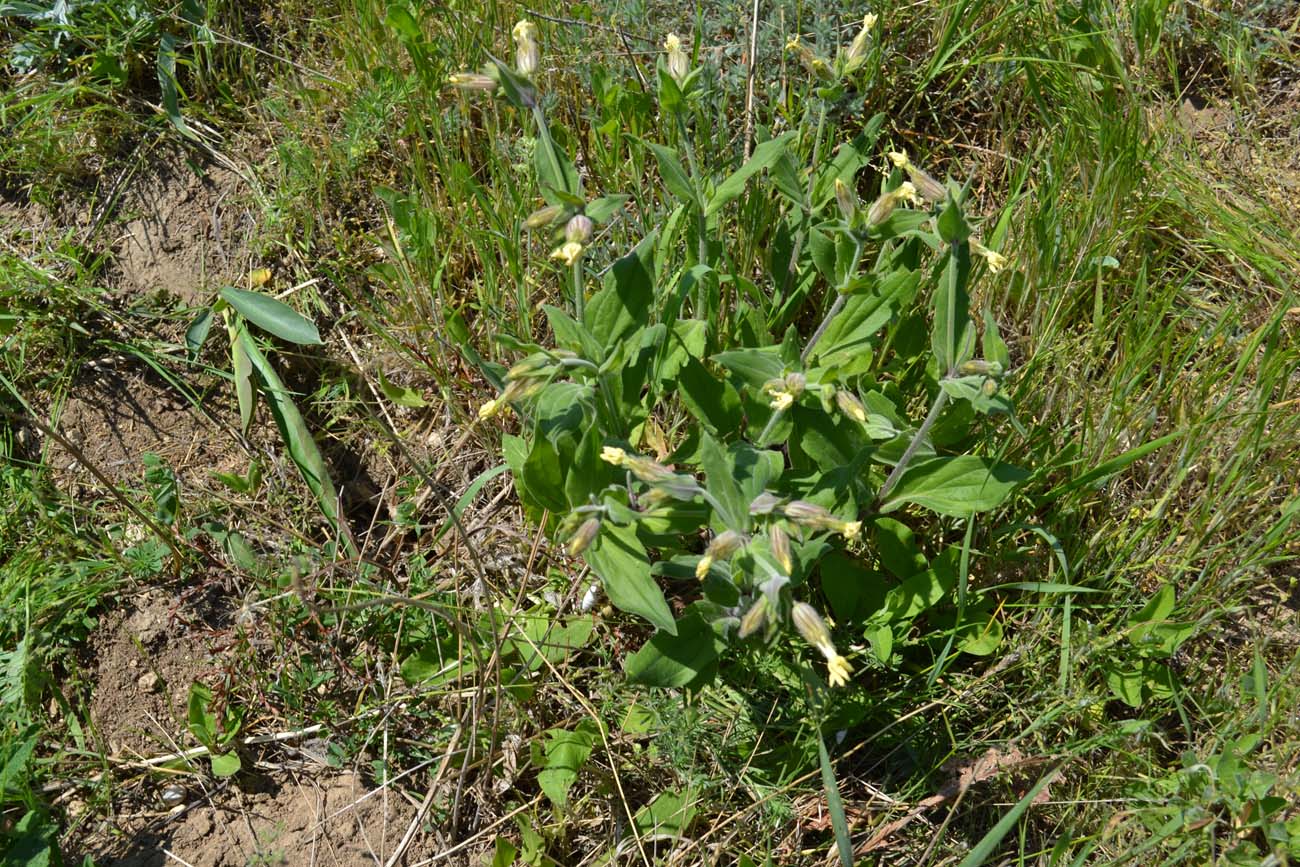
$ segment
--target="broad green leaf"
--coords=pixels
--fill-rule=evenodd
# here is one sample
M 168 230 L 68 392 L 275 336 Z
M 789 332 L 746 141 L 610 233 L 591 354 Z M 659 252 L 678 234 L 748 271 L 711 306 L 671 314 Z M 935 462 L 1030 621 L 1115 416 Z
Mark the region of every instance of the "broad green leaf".
M 916 542 L 914 532 L 901 522 L 889 517 L 879 516 L 871 520 L 869 524 L 873 546 L 885 569 L 899 579 L 905 579 L 928 567 L 927 561 Z
M 700 361 L 692 358 L 682 367 L 677 380 L 677 391 L 683 402 L 695 417 L 716 435 L 724 437 L 738 433 L 741 422 L 740 399 L 734 387 L 728 382 L 715 378 Z
M 765 382 L 784 375 L 784 364 L 780 355 L 780 347 L 773 346 L 760 349 L 746 349 L 726 351 L 712 356 L 712 360 L 736 375 L 743 383 L 754 389 L 760 389 Z
M 684 838 L 696 813 L 694 795 L 689 789 L 682 793 L 664 792 L 657 795 L 647 804 L 637 811 L 633 821 L 641 835 L 667 839 L 677 839 Z
M 974 333 L 970 320 L 967 287 L 970 271 L 969 246 L 964 242 L 951 245 L 947 264 L 935 290 L 932 348 L 939 365 L 940 372 L 946 374 L 968 359 L 973 351 Z
M 958 580 L 957 562 L 959 557 L 960 548 L 949 548 L 941 555 L 936 557 L 929 568 L 910 577 L 888 591 L 881 614 L 885 622 L 909 622 L 947 597 L 956 585 Z
M 185 343 L 188 355 L 191 361 L 196 359 L 209 334 L 214 318 L 213 310 L 209 307 L 203 309 L 188 326 L 184 336 Z
M 663 382 L 671 382 L 675 381 L 682 367 L 692 358 L 699 359 L 703 354 L 707 339 L 707 323 L 697 319 L 682 319 L 675 322 L 671 334 L 666 343 L 659 366 L 657 380 Z
M 523 667 L 530 671 L 536 671 L 542 668 L 546 661 L 556 665 L 589 643 L 595 627 L 593 619 L 589 616 L 578 616 L 565 621 L 558 620 L 552 613 L 535 611 L 523 614 L 522 632 L 525 638 L 511 638 L 509 644 L 519 656 Z
M 995 617 L 985 614 L 976 617 L 962 626 L 959 633 L 960 639 L 957 646 L 960 651 L 970 655 L 986 656 L 994 652 L 1001 644 L 1003 636 L 1003 628 L 1001 622 Z
M 592 752 L 597 735 L 595 725 L 588 720 L 584 720 L 575 730 L 551 729 L 546 732 L 547 740 L 544 746 L 545 766 L 538 774 L 538 785 L 555 806 L 561 808 L 567 805 L 568 794 L 580 771 Z
M 711 626 L 698 612 L 692 611 L 677 622 L 675 635 L 659 631 L 640 649 L 624 661 L 624 672 L 631 681 L 650 686 L 665 688 L 680 688 L 698 685 L 712 676 L 724 645 Z
M 1020 468 L 976 456 L 966 455 L 955 457 L 936 457 L 914 465 L 907 470 L 881 507 L 881 513 L 887 513 L 910 503 L 951 517 L 965 517 L 995 508 L 1003 502 L 1018 485 L 1028 478 L 1028 472 Z
M 949 195 L 946 200 L 937 220 L 937 227 L 940 237 L 946 242 L 956 245 L 964 245 L 971 233 L 969 224 L 956 197 Z
M 569 508 L 564 488 L 565 472 L 555 445 L 547 437 L 538 435 L 534 440 L 532 448 L 523 466 L 522 482 L 527 492 L 528 496 L 554 513 L 564 513 Z
M 1114 695 L 1131 708 L 1140 708 L 1144 699 L 1143 689 L 1145 680 L 1142 670 L 1130 670 L 1108 669 L 1105 674 L 1105 679 L 1108 687 Z
M 239 755 L 234 752 L 223 754 L 215 754 L 211 756 L 211 763 L 213 775 L 218 778 L 230 777 L 238 773 L 241 768 L 241 761 Z
M 627 194 L 612 194 L 589 201 L 583 208 L 583 213 L 591 219 L 594 223 L 601 224 L 610 219 L 630 198 Z
M 215 744 L 219 731 L 215 716 L 209 709 L 213 700 L 213 694 L 207 686 L 197 682 L 192 684 L 188 694 L 187 717 L 189 731 L 202 745 Z
M 813 207 L 819 208 L 829 202 L 834 195 L 834 180 L 839 179 L 852 187 L 854 177 L 862 168 L 870 163 L 874 154 L 873 148 L 885 120 L 885 113 L 877 113 L 870 118 L 853 141 L 839 144 L 828 164 L 819 168 L 813 191 Z
M 586 327 L 598 345 L 610 349 L 620 340 L 647 324 L 655 296 L 654 231 L 628 254 L 615 261 L 605 278 L 603 288 L 594 294 L 586 305 L 584 319 Z
M 426 407 L 428 403 L 417 389 L 402 386 L 392 383 L 380 369 L 378 376 L 380 387 L 383 394 L 397 405 L 410 408 Z
M 605 521 L 596 540 L 583 556 L 599 577 L 610 601 L 621 610 L 641 616 L 660 629 L 675 636 L 677 629 L 676 624 L 662 591 L 651 576 L 648 554 L 631 527 L 617 526 Z
M 750 501 L 744 497 L 736 480 L 732 461 L 726 452 L 713 437 L 705 433 L 700 447 L 701 466 L 705 474 L 705 487 L 722 510 L 719 519 L 725 526 L 738 532 L 747 531 L 749 524 L 748 505 Z
M 757 145 L 749 160 L 717 186 L 706 207 L 706 216 L 711 216 L 727 204 L 740 196 L 750 178 L 759 172 L 773 165 L 786 151 L 787 147 L 796 134 L 794 130 Z
M 493 856 L 489 867 L 513 867 L 519 850 L 510 841 L 503 837 L 497 837 L 494 843 Z
M 824 366 L 839 363 L 849 358 L 871 353 L 875 345 L 875 335 L 895 318 L 914 299 L 920 280 L 920 273 L 899 267 L 865 292 L 849 296 L 841 310 L 830 323 L 814 348 L 814 354 Z
M 1170 584 L 1164 584 L 1148 601 L 1145 606 L 1128 619 L 1131 625 L 1146 624 L 1155 624 L 1167 619 L 1174 609 L 1176 601 L 1174 587 Z
M 557 346 L 576 353 L 580 356 L 594 363 L 603 362 L 608 344 L 599 343 L 585 327 L 564 310 L 550 305 L 543 305 L 543 310 L 554 334 Z
M 662 177 L 667 188 L 684 203 L 694 203 L 697 199 L 697 194 L 691 179 L 680 161 L 677 151 L 670 147 L 646 141 L 642 143 L 647 145 L 655 156 Z
M 1006 370 L 1010 370 L 1011 364 L 1009 349 L 1000 334 L 997 323 L 990 310 L 986 309 L 983 314 L 985 327 L 981 339 L 981 349 L 985 360 L 998 363 Z
M 259 293 L 228 286 L 220 289 L 220 296 L 250 322 L 266 331 L 291 343 L 302 345 L 318 345 L 322 342 L 315 324 L 278 300 Z

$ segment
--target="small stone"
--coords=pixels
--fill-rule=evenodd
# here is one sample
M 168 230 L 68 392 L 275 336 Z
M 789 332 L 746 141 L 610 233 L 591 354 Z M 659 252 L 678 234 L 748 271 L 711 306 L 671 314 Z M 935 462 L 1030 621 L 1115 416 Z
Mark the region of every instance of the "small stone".
M 159 684 L 159 676 L 155 673 L 151 671 L 145 673 L 137 680 L 137 684 L 142 690 L 153 692 Z

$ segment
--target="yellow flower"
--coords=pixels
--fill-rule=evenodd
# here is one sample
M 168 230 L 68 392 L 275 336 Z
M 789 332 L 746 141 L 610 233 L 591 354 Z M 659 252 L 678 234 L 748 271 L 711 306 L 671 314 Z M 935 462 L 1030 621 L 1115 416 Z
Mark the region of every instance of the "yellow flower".
M 861 533 L 862 521 L 850 521 L 840 523 L 839 531 L 844 538 L 850 540 L 856 539 Z
M 623 466 L 627 460 L 627 454 L 623 449 L 613 446 L 604 446 L 600 455 L 601 459 L 616 466 Z
M 1003 255 L 986 247 L 977 240 L 972 239 L 970 243 L 971 251 L 984 258 L 991 273 L 996 274 L 1006 268 L 1009 263 L 1009 259 Z
M 540 65 L 540 49 L 536 40 L 537 26 L 530 21 L 522 20 L 517 23 L 511 32 L 516 43 L 516 68 L 519 74 L 530 79 Z
M 478 411 L 478 419 L 485 420 L 495 416 L 501 412 L 504 407 L 504 402 L 499 399 L 493 399 L 481 405 Z
M 582 244 L 574 241 L 569 241 L 564 244 L 552 252 L 549 258 L 561 260 L 567 266 L 573 267 L 581 258 L 584 248 Z
M 846 659 L 837 653 L 827 656 L 828 679 L 831 687 L 846 686 L 853 669 Z
M 847 73 L 855 71 L 865 59 L 867 47 L 873 29 L 877 20 L 877 15 L 869 13 L 863 18 L 863 26 L 852 42 L 844 56 L 844 71 Z
M 712 565 L 714 558 L 706 553 L 698 562 L 695 569 L 695 575 L 698 580 L 703 580 L 708 573 Z
M 773 410 L 780 412 L 787 410 L 793 405 L 795 398 L 793 394 L 788 391 L 782 390 L 773 391 L 770 405 Z

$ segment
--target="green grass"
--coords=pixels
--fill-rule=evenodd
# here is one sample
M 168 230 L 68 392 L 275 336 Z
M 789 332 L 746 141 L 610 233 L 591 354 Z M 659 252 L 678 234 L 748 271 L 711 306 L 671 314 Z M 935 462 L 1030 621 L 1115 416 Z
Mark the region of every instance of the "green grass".
M 447 89 L 446 75 L 513 53 L 508 30 L 524 12 L 512 4 L 455 3 L 447 11 L 345 0 L 320 7 L 270 3 L 260 17 L 214 2 L 202 32 L 167 10 L 132 23 L 93 3 L 53 49 L 51 26 L 0 17 L 0 47 L 45 46 L 0 99 L 0 190 L 15 213 L 41 203 L 35 230 L 0 230 L 0 341 L 4 342 L 0 541 L 0 840 L 14 864 L 55 838 L 79 853 L 98 819 L 130 802 L 147 774 L 105 761 L 89 728 L 90 636 L 128 588 L 162 583 L 179 592 L 223 577 L 225 656 L 213 683 L 226 706 L 249 709 L 240 737 L 325 724 L 334 760 L 384 782 L 427 760 L 431 767 L 398 783 L 420 798 L 445 754 L 444 784 L 426 822 L 453 840 L 506 838 L 529 864 L 658 858 L 668 863 L 822 863 L 836 851 L 818 760 L 820 717 L 856 847 L 936 793 L 992 748 L 1022 757 L 898 828 L 858 863 L 1279 864 L 1300 856 L 1295 559 L 1300 556 L 1297 247 L 1300 213 L 1279 200 L 1296 120 L 1277 108 L 1296 72 L 1296 30 L 1284 6 L 953 1 L 926 5 L 880 3 L 881 36 L 861 91 L 820 114 L 801 66 L 782 46 L 794 33 L 824 52 L 853 38 L 864 10 L 825 3 L 762 7 L 753 123 L 761 138 L 793 128 L 801 157 L 825 161 L 878 111 L 885 119 L 857 191 L 874 199 L 888 148 L 969 186 L 984 239 L 1014 261 L 979 287 L 1013 353 L 1012 391 L 1025 433 L 990 425 L 976 434 L 988 452 L 1034 471 L 1010 505 L 972 528 L 970 585 L 1072 584 L 997 594 L 1003 641 L 991 657 L 936 657 L 955 614 L 936 612 L 898 666 L 861 664 L 851 687 L 829 707 L 799 678 L 797 641 L 725 657 L 719 682 L 701 690 L 651 690 L 625 682 L 622 661 L 651 634 L 644 623 L 597 602 L 594 621 L 572 608 L 592 580 L 512 494 L 500 436 L 528 432 L 519 421 L 475 421 L 518 342 L 551 343 L 541 305 L 566 303 L 567 274 L 546 262 L 551 247 L 519 226 L 539 204 L 531 120 L 505 105 Z M 326 346 L 273 355 L 336 476 L 359 462 L 379 485 L 378 500 L 348 508 L 362 562 L 338 561 L 317 507 L 264 419 L 249 446 L 268 470 L 260 488 L 182 492 L 182 557 L 152 574 L 120 551 L 129 515 L 119 498 L 62 491 L 18 396 L 39 413 L 81 387 L 81 365 L 124 346 L 214 404 L 234 404 L 219 334 L 194 364 L 167 350 L 189 315 L 112 294 L 112 214 L 94 235 L 67 215 L 108 203 L 113 181 L 141 141 L 183 140 L 165 111 L 156 65 L 161 33 L 178 34 L 179 112 L 207 140 L 192 155 L 230 154 L 256 177 L 253 260 L 273 269 L 275 291 L 315 280 L 288 300 L 320 325 Z M 575 23 L 585 7 L 555 7 L 541 25 L 545 106 L 558 142 L 579 160 L 589 194 L 628 193 L 633 204 L 598 234 L 589 263 L 597 271 L 669 218 L 674 203 L 643 140 L 684 148 L 719 179 L 742 162 L 749 4 L 709 3 L 695 12 L 629 0 Z M 781 199 L 754 193 L 725 210 L 713 238 L 728 272 L 761 288 L 758 316 L 771 331 L 810 334 L 829 304 L 824 281 L 780 291 Z M 698 37 L 711 94 L 682 136 L 642 88 L 668 29 Z M 1224 109 L 1259 162 L 1211 155 L 1176 119 L 1185 95 Z M 1188 626 L 1173 654 L 1143 649 L 1140 611 L 1168 584 L 1173 603 L 1158 619 Z M 547 799 L 557 730 L 588 738 L 562 808 Z M 965 526 L 917 517 L 928 554 L 962 542 Z M 693 235 L 667 250 L 670 275 L 696 262 Z M 1048 773 L 1044 802 L 998 823 Z M 426 406 L 399 406 L 382 386 L 414 389 Z M 670 438 L 687 415 L 678 408 L 657 419 Z M 120 493 L 153 514 L 143 482 Z M 900 382 L 921 377 L 924 360 L 899 369 Z

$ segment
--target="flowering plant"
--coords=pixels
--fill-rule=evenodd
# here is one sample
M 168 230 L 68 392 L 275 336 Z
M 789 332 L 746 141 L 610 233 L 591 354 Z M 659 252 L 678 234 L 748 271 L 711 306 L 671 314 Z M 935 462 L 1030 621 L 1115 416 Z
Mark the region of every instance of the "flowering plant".
M 502 377 L 503 391 L 479 411 L 481 420 L 514 410 L 526 435 L 504 435 L 503 450 L 521 499 L 575 557 L 584 557 L 615 607 L 648 620 L 657 631 L 623 666 L 631 678 L 661 686 L 697 686 L 711 678 L 730 646 L 797 634 L 824 657 L 829 685 L 848 684 L 859 653 L 872 664 L 890 665 L 920 614 L 947 601 L 963 575 L 970 543 L 925 554 L 902 516 L 926 511 L 960 521 L 1000 506 L 1028 474 L 979 452 L 979 429 L 1015 417 L 1003 384 L 1011 358 L 988 311 L 979 329 L 970 312 L 972 279 L 1009 264 L 975 238 L 960 185 L 940 182 L 899 151 L 879 161 L 881 190 L 865 208 L 857 196 L 884 118 L 878 116 L 830 159 L 807 165 L 794 131 L 769 138 L 737 169 L 724 174 L 697 163 L 688 132 L 688 107 L 704 85 L 678 37 L 669 35 L 659 65 L 660 110 L 677 128 L 679 148 L 637 139 L 652 155 L 676 208 L 656 229 L 611 264 L 593 288 L 585 264 L 596 257 L 594 227 L 613 218 L 627 197 L 585 198 L 578 171 L 551 135 L 532 74 L 536 56 L 512 69 L 496 60 L 483 73 L 509 103 L 532 116 L 537 132 L 536 174 L 545 204 L 523 222 L 527 229 L 556 231 L 555 260 L 569 270 L 567 306 L 543 306 L 551 334 L 546 343 L 513 341 L 523 355 Z M 769 197 L 783 213 L 786 247 L 774 257 L 767 287 L 728 269 L 723 228 L 729 206 L 745 197 Z M 977 594 L 962 595 L 946 650 L 990 653 L 1001 630 Z M 857 39 L 834 63 L 812 63 L 842 86 L 863 64 L 875 22 L 870 15 Z M 848 653 L 841 652 L 820 609 L 832 613 Z M 463 74 L 452 82 L 485 89 Z M 817 322 L 804 338 L 800 321 Z

